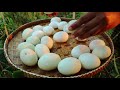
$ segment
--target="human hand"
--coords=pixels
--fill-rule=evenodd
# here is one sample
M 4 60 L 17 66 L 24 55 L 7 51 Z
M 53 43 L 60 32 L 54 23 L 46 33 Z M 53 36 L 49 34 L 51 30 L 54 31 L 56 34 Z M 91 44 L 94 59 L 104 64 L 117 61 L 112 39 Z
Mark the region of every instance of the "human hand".
M 77 37 L 81 39 L 83 39 L 88 38 L 88 37 L 97 35 L 102 33 L 110 29 L 116 27 L 119 23 L 120 25 L 120 12 L 88 12 L 88 13 L 79 19 L 73 24 L 69 27 L 69 30 L 76 30 L 73 35 L 73 37 L 77 38 L 75 37 Z

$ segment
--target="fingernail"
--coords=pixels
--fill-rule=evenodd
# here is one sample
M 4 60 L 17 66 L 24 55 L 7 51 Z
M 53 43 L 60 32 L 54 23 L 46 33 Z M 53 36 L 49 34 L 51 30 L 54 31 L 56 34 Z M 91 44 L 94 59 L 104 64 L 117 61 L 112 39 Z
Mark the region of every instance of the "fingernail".
M 70 30 L 72 30 L 72 27 L 67 28 Z

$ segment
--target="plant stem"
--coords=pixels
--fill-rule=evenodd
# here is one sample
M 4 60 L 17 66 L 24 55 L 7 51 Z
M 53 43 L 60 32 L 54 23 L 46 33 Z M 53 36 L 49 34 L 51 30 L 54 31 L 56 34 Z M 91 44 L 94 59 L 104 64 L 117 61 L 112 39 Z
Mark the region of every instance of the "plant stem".
M 0 50 L 3 50 L 3 48 L 0 48 Z
M 76 12 L 73 12 L 73 19 L 77 18 L 76 17 Z
M 6 23 L 4 17 L 4 13 L 2 11 L 1 14 L 3 20 L 5 32 L 8 37 L 8 34 L 9 36 L 8 31 L 6 27 Z
M 115 76 L 115 78 L 118 78 L 120 75 L 116 75 L 118 76 Z
M 114 66 L 117 73 L 119 76 L 119 72 L 116 64 L 115 55 L 113 59 L 114 61 Z
M 118 59 L 120 58 L 120 57 L 115 58 Z
M 112 39 L 113 41 L 120 33 L 119 31 L 119 33 L 115 35 Z

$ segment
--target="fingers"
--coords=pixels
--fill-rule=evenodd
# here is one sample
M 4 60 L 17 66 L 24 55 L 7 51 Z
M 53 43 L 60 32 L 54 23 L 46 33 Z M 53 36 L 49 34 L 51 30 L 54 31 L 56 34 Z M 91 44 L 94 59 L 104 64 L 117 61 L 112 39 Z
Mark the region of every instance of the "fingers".
M 82 17 L 69 27 L 69 30 L 73 30 L 79 27 L 83 24 L 89 21 L 95 17 L 96 16 L 95 12 L 90 12 L 88 13 Z
M 93 28 L 89 31 L 83 34 L 81 34 L 77 37 L 83 39 L 88 38 L 88 37 L 97 35 L 102 33 L 105 32 L 106 28 L 106 23 L 105 25 L 103 21 L 102 23 L 101 23 L 95 27 Z
M 90 21 L 84 25 L 78 28 L 77 31 L 73 34 L 76 38 L 77 37 L 80 35 L 86 34 L 88 32 L 93 28 L 97 26 L 98 25 L 100 24 L 98 23 L 106 22 L 104 19 L 106 18 L 104 17 L 97 17 L 97 16 Z M 102 21 L 103 22 L 101 22 L 101 21 Z
M 104 24 L 102 25 L 107 24 L 106 19 L 104 15 L 100 16 L 97 16 L 87 23 L 85 24 L 83 30 L 85 31 L 86 30 L 87 31 L 95 27 L 99 24 L 101 23 Z
M 83 31 L 84 25 L 83 25 L 77 29 L 73 34 L 72 36 L 74 37 L 74 38 L 79 36 L 79 33 L 80 35 Z
M 101 29 L 102 27 L 107 26 L 106 18 L 104 14 L 100 14 L 91 20 L 89 22 L 84 25 L 81 26 L 81 27 L 77 28 L 77 31 L 75 31 L 75 33 L 73 34 L 74 35 L 74 37 L 78 37 L 79 36 L 79 37 L 83 37 L 83 34 L 85 37 L 88 37 L 92 35 L 94 33 L 94 31 L 93 32 L 91 30 L 95 30 L 93 29 L 94 28 L 96 29 L 98 27 L 100 26 Z M 89 33 L 90 32 L 90 33 Z M 92 33 L 91 33 L 92 32 Z

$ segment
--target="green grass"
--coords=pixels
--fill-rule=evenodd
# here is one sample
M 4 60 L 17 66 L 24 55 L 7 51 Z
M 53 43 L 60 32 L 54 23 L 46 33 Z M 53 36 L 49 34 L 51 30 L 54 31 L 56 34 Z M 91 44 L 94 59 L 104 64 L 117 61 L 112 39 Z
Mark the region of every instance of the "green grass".
M 45 19 L 49 18 L 48 16 L 44 15 L 40 15 L 40 12 L 5 12 L 1 12 L 0 15 L 0 77 L 3 78 L 23 78 L 24 76 L 22 72 L 11 67 L 8 63 L 4 55 L 3 48 L 4 42 L 7 36 L 8 35 L 14 31 L 20 26 L 28 22 L 29 22 L 39 19 Z M 120 60 L 119 62 L 120 56 L 118 54 L 117 50 L 115 50 L 115 52 L 111 62 L 110 63 L 103 71 L 94 76 L 94 78 L 120 78 Z M 64 13 L 60 13 L 59 17 L 60 16 L 68 18 L 72 18 L 72 12 L 68 12 Z M 84 12 L 76 12 L 76 19 L 77 19 L 81 16 L 85 14 Z M 107 32 L 110 36 L 111 36 L 111 35 L 113 31 L 114 30 L 111 30 Z

